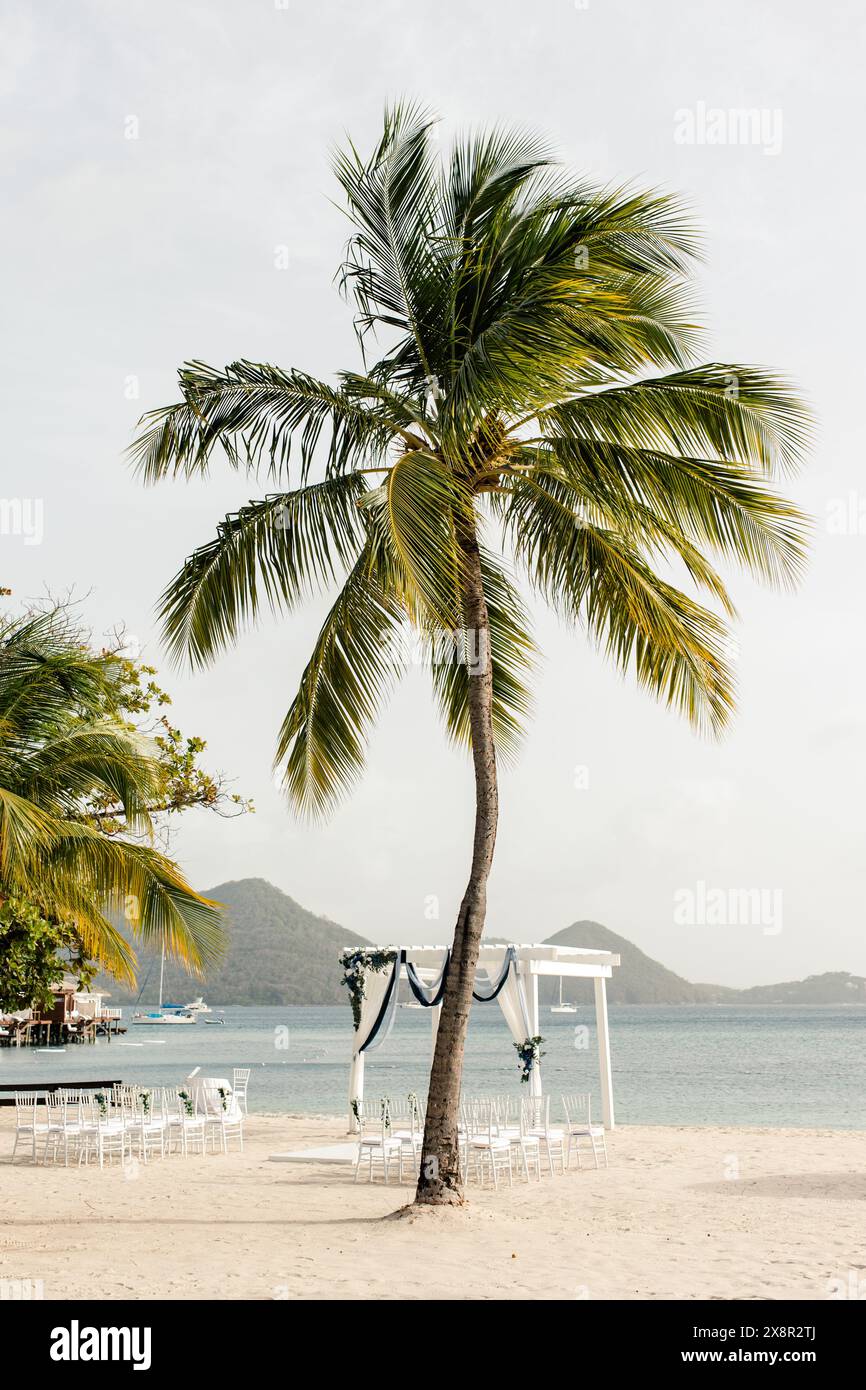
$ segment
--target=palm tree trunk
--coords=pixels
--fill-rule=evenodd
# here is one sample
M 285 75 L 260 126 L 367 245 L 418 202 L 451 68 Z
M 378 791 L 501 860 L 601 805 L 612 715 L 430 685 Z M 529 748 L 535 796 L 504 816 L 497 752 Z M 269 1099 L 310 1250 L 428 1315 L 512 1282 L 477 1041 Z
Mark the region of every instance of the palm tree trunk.
M 476 812 L 471 872 L 455 926 L 451 960 L 444 993 L 429 1086 L 427 1112 L 416 1204 L 458 1204 L 463 1202 L 457 1133 L 463 1059 L 475 973 L 486 914 L 487 883 L 493 858 L 498 818 L 498 791 L 492 719 L 493 686 L 488 613 L 482 581 L 480 555 L 476 537 L 471 533 L 461 540 L 466 566 L 464 607 L 470 638 L 474 638 L 476 662 L 469 669 L 469 710 L 476 797 Z

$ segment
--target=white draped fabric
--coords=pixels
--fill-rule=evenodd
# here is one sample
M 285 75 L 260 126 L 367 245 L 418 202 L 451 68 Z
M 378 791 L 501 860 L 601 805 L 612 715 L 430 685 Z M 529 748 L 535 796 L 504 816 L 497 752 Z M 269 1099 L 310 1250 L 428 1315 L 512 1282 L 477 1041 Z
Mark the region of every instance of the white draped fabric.
M 497 997 L 500 1007 L 513 1039 L 517 1043 L 521 1043 L 529 1038 L 538 1034 L 538 1022 L 532 1020 L 532 1011 L 527 999 L 524 980 L 515 964 L 511 970 L 506 981 Z M 540 1064 L 536 1062 L 532 1069 L 529 1082 L 530 1092 L 533 1097 L 540 1097 L 542 1093 Z
M 369 1036 L 379 1016 L 393 976 L 393 965 L 379 972 L 368 971 L 365 976 L 365 995 L 361 1003 L 360 1025 L 354 1035 L 352 1060 L 350 1070 L 349 1097 L 350 1112 L 353 1103 L 363 1098 L 364 1053 L 360 1050 Z

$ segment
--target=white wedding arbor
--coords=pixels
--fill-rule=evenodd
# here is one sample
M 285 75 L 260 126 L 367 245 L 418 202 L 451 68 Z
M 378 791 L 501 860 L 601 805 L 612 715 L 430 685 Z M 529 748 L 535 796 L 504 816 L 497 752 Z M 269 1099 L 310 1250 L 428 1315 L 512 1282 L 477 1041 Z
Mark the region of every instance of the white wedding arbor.
M 620 956 L 611 952 L 553 945 L 481 944 L 474 999 L 499 1004 L 514 1041 L 519 1043 L 541 1034 L 539 1014 L 539 980 L 544 977 L 593 979 L 602 1116 L 606 1130 L 615 1128 L 606 989 L 606 981 L 620 962 Z M 364 1092 L 365 1053 L 382 1044 L 389 1035 L 397 1015 L 399 979 L 405 974 L 417 1002 L 431 1009 L 433 1044 L 438 1027 L 443 976 L 450 952 L 446 946 L 387 948 L 388 964 L 363 970 L 364 992 L 354 1033 L 349 1090 L 349 1127 L 353 1127 Z M 541 1095 L 541 1066 L 536 1062 L 529 1075 L 532 1094 Z M 364 952 L 348 947 L 343 956 L 356 959 L 356 971 L 363 962 Z

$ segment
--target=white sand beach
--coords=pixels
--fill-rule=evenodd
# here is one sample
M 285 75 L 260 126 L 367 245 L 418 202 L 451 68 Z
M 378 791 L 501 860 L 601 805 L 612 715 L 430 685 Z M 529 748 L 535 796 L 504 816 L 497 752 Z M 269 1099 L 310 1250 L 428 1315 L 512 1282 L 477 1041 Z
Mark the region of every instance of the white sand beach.
M 866 1134 L 858 1132 L 626 1126 L 612 1134 L 610 1169 L 586 1169 L 496 1192 L 471 1186 L 469 1207 L 385 1220 L 412 1197 L 409 1186 L 353 1183 L 348 1168 L 269 1163 L 270 1153 L 342 1140 L 344 1125 L 334 1118 L 250 1116 L 243 1155 L 172 1158 L 127 1170 L 10 1164 L 14 1111 L 0 1114 L 2 1185 L 0 1279 L 42 1280 L 45 1299 L 416 1299 L 732 1299 L 827 1299 L 834 1289 L 866 1276 Z

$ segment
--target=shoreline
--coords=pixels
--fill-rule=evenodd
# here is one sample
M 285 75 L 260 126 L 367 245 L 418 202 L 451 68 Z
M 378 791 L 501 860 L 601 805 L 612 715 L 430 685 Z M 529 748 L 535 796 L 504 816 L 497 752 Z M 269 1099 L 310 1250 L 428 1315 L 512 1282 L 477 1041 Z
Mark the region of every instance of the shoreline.
M 335 1116 L 249 1115 L 243 1153 L 157 1160 L 125 1172 L 118 1164 L 104 1170 L 10 1164 L 14 1116 L 0 1112 L 0 1159 L 6 1203 L 0 1238 L 0 1279 L 42 1281 L 45 1299 L 534 1299 L 828 1299 L 866 1262 L 861 1234 L 866 1185 L 866 1132 L 703 1126 L 623 1126 L 609 1135 L 610 1168 L 576 1170 L 497 1191 L 470 1186 L 465 1210 L 421 1211 L 400 1222 L 382 1220 L 412 1200 L 412 1185 L 353 1183 L 350 1167 L 269 1162 L 270 1153 L 344 1140 L 346 1124 Z

